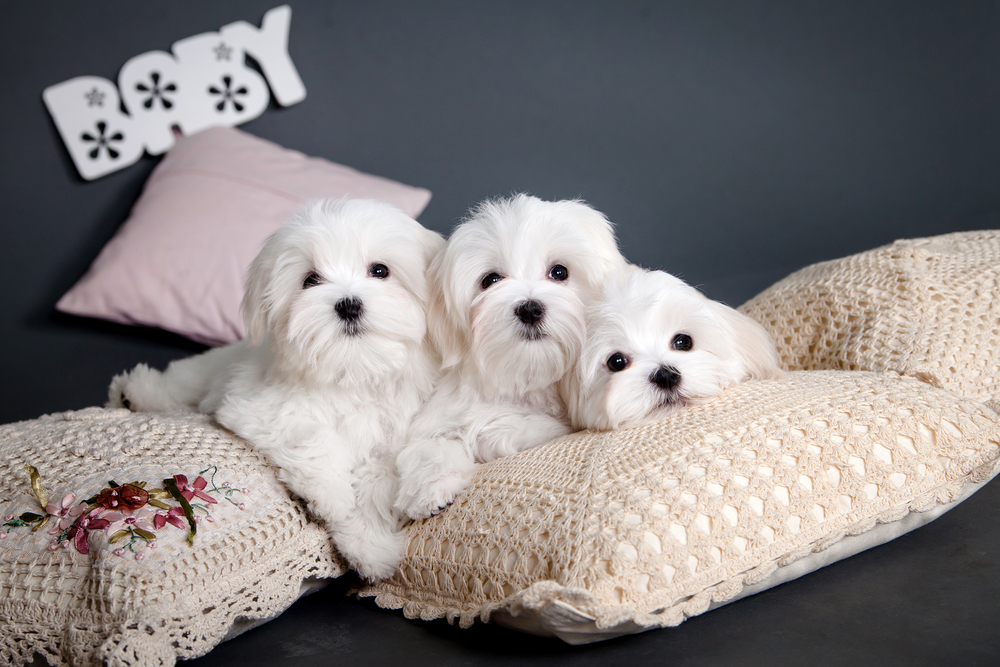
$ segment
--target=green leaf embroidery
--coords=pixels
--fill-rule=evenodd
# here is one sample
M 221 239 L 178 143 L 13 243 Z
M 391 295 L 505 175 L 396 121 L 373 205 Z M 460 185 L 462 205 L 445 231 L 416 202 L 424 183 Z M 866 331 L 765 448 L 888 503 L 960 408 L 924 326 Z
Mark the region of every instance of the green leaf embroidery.
M 40 480 L 40 475 L 37 469 L 33 466 L 26 464 L 25 467 L 29 471 L 31 488 L 34 494 L 39 501 L 42 508 L 45 508 L 48 503 L 47 495 L 42 488 Z
M 139 528 L 133 528 L 134 532 L 140 537 L 144 539 L 148 542 L 155 541 L 156 538 L 154 534 Z
M 111 536 L 108 540 L 109 544 L 114 544 L 120 541 L 129 535 L 129 531 L 124 529 L 118 531 Z
M 33 492 L 39 502 L 42 509 L 44 510 L 48 504 L 48 497 L 41 485 L 40 479 L 40 475 L 37 469 L 29 464 L 24 466 L 28 470 L 30 478 L 30 484 Z M 40 528 L 48 522 L 48 515 L 40 516 L 40 522 L 32 528 L 32 532 L 36 532 Z
M 190 503 L 181 493 L 174 478 L 168 478 L 163 480 L 163 484 L 166 489 L 181 506 L 189 525 L 190 530 L 187 540 L 193 547 L 194 538 L 197 531 L 197 526 Z

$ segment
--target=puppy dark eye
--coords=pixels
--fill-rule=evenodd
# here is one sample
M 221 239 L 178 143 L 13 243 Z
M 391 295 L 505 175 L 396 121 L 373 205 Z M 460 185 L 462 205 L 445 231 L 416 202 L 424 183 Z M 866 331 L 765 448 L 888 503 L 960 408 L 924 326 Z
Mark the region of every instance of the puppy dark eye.
M 482 289 L 487 289 L 494 284 L 499 282 L 503 280 L 503 276 L 495 272 L 492 272 L 483 277 L 481 284 Z
M 671 346 L 674 350 L 683 351 L 690 351 L 693 347 L 693 340 L 689 335 L 681 333 L 683 334 L 678 334 L 673 338 Z
M 569 276 L 569 272 L 567 268 L 559 263 L 551 267 L 549 271 L 548 277 L 555 281 L 563 281 L 567 280 Z
M 389 268 L 385 264 L 379 263 L 373 263 L 369 268 L 368 272 L 369 276 L 379 279 L 387 279 L 390 274 Z
M 302 285 L 303 289 L 307 289 L 322 284 L 323 280 L 319 274 L 315 272 L 310 272 L 305 278 Z
M 608 357 L 606 364 L 610 371 L 616 373 L 627 369 L 630 365 L 630 359 L 620 352 L 615 352 Z

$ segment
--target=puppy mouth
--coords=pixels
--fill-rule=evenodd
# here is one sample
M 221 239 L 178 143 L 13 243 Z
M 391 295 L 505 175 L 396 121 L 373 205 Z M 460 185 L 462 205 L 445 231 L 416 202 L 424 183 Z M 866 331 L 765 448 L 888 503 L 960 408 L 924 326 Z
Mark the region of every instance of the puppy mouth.
M 683 403 L 684 397 L 675 392 L 664 392 L 660 397 L 653 409 L 655 411 L 674 407 Z
M 524 326 L 521 330 L 522 338 L 529 341 L 536 341 L 547 337 L 547 333 L 542 328 L 533 326 Z
M 343 323 L 342 330 L 344 334 L 349 337 L 358 337 L 365 333 L 365 329 L 360 322 L 354 321 Z

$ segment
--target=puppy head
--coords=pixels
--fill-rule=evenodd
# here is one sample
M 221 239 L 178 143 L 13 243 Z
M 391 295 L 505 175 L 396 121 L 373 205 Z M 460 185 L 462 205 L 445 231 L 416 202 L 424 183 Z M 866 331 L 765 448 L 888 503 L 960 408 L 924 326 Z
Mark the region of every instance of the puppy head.
M 485 393 L 511 396 L 550 386 L 569 370 L 582 345 L 584 305 L 599 293 L 601 281 L 609 270 L 623 264 L 610 223 L 604 216 L 580 201 L 548 202 L 523 194 L 514 197 L 483 202 L 452 234 L 445 249 L 435 260 L 429 273 L 433 291 L 429 331 L 442 356 L 445 368 L 466 362 Z
M 403 367 L 414 347 L 422 342 L 426 333 L 425 307 L 428 293 L 425 276 L 428 264 L 445 243 L 440 235 L 426 229 L 394 207 L 370 200 L 321 201 L 307 206 L 268 239 L 249 269 L 241 308 L 251 344 L 269 343 L 278 360 L 279 370 L 303 379 L 324 382 L 373 382 Z
M 587 341 L 575 371 L 561 384 L 574 426 L 601 430 L 632 427 L 661 417 L 679 407 L 708 400 L 732 385 L 746 379 L 773 379 L 781 376 L 777 352 L 768 332 L 752 319 L 720 303 L 708 299 L 692 287 L 670 274 L 631 267 L 610 276 L 602 298 L 588 310 Z

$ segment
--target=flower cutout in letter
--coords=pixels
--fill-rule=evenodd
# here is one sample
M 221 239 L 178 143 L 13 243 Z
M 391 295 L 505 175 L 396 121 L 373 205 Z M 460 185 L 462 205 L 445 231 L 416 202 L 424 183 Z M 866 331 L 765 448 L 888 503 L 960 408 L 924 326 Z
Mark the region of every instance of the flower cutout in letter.
M 244 105 L 238 100 L 236 96 L 247 95 L 249 91 L 244 85 L 234 90 L 231 76 L 227 75 L 222 77 L 222 81 L 224 88 L 220 89 L 214 85 L 209 87 L 208 92 L 213 95 L 218 95 L 222 97 L 216 105 L 216 109 L 220 112 L 224 111 L 227 102 L 231 102 L 236 111 L 243 111 Z
M 142 104 L 147 109 L 151 109 L 158 98 L 164 109 L 171 109 L 174 102 L 166 97 L 164 93 L 173 93 L 177 91 L 176 83 L 170 82 L 160 86 L 160 73 L 154 70 L 150 74 L 151 84 L 137 83 L 135 87 L 137 91 L 151 94 Z
M 102 108 L 105 94 L 94 87 L 92 90 L 84 94 L 84 96 L 88 103 L 88 107 L 97 106 Z
M 115 132 L 109 136 L 106 134 L 107 130 L 107 124 L 104 120 L 96 122 L 97 137 L 88 132 L 81 133 L 81 140 L 87 142 L 94 142 L 95 146 L 89 153 L 89 157 L 94 160 L 98 158 L 102 148 L 106 149 L 108 156 L 112 159 L 117 159 L 120 154 L 110 143 L 124 141 L 124 135 L 120 132 Z
M 231 56 L 234 48 L 227 46 L 224 42 L 220 42 L 220 44 L 212 49 L 216 56 L 216 60 L 219 61 L 225 60 L 227 61 L 231 60 Z

